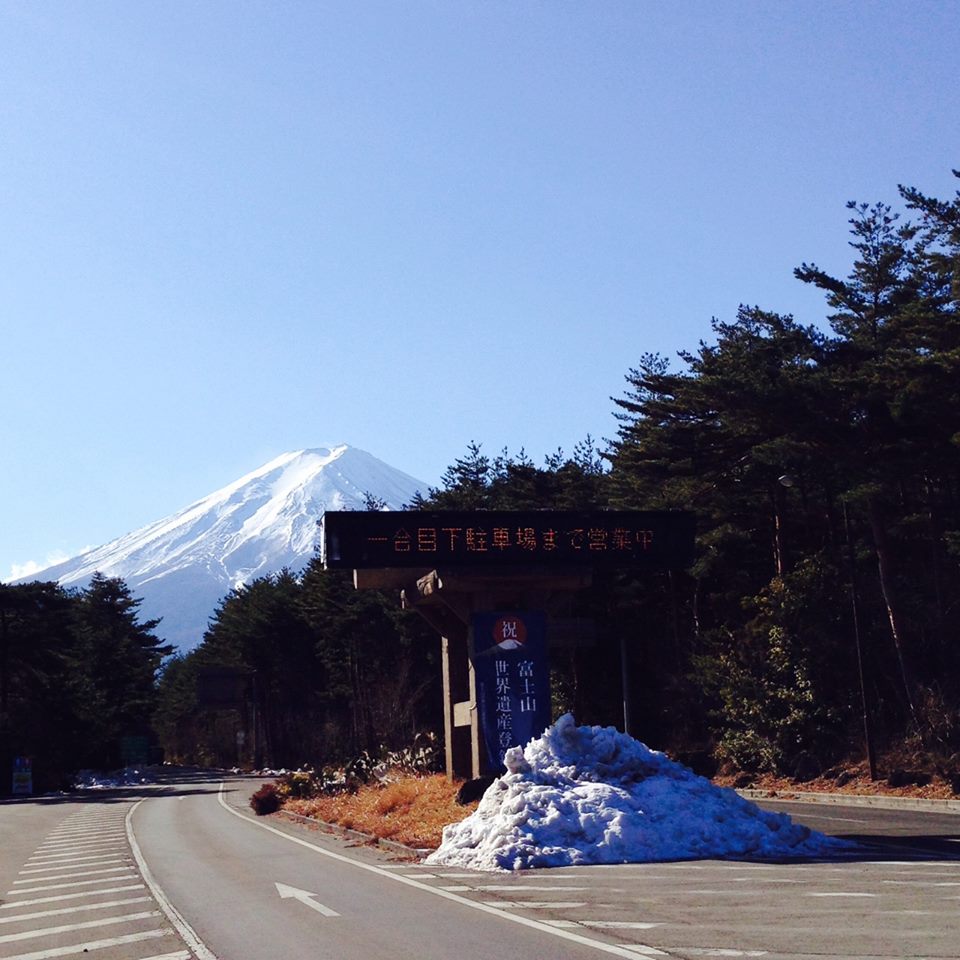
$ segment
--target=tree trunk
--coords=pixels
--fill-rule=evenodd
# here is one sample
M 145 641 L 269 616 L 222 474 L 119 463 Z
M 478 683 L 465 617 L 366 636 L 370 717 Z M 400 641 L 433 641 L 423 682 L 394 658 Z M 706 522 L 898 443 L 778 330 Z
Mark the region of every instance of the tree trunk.
M 877 558 L 879 579 L 892 637 L 896 652 L 906 699 L 912 721 L 922 741 L 926 744 L 926 738 L 919 718 L 914 695 L 914 685 L 907 664 L 903 646 L 904 636 L 901 617 L 893 590 L 891 553 L 886 531 L 883 521 L 880 507 L 875 498 L 871 497 L 868 501 L 868 514 Z

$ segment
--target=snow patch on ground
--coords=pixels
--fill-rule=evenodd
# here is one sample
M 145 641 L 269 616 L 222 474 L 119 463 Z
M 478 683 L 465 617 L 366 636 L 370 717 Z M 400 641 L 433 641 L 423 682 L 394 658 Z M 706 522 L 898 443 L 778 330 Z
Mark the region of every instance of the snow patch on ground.
M 85 769 L 78 772 L 72 788 L 80 790 L 99 790 L 114 789 L 121 787 L 157 783 L 156 768 L 137 767 L 129 766 L 121 769 L 109 772 L 102 772 Z
M 728 788 L 722 788 L 612 727 L 578 726 L 568 713 L 524 748 L 514 747 L 504 757 L 508 772 L 489 787 L 475 812 L 459 823 L 445 827 L 441 846 L 424 862 L 492 871 L 604 863 L 643 862 L 685 859 L 816 857 L 852 849 L 851 843 L 811 831 L 783 814 L 766 812 Z

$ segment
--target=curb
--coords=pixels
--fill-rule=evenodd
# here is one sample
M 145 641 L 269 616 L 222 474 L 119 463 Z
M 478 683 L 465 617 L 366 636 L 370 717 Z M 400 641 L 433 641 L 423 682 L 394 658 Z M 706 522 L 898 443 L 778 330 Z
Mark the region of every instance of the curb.
M 281 808 L 277 813 L 290 820 L 319 828 L 324 832 L 340 836 L 344 838 L 370 844 L 391 852 L 406 855 L 420 859 L 435 851 L 431 848 L 416 848 L 394 841 L 377 837 L 332 823 L 286 811 Z
M 739 795 L 752 800 L 764 800 L 795 801 L 842 805 L 872 807 L 883 809 L 909 809 L 945 813 L 960 813 L 960 800 L 944 799 L 933 799 L 876 795 L 849 794 L 771 790 L 745 788 L 736 790 Z

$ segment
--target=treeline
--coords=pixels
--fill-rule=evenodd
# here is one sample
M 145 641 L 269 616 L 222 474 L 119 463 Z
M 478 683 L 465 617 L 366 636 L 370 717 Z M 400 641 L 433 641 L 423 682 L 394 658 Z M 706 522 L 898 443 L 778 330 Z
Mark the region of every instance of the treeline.
M 0 751 L 0 795 L 10 790 L 10 772 L 15 757 L 32 758 L 34 790 L 54 789 L 68 784 L 72 774 L 81 768 L 109 769 L 117 766 L 130 754 L 145 754 L 151 741 L 151 722 L 156 703 L 156 675 L 163 658 L 172 652 L 153 633 L 158 621 L 139 622 L 139 601 L 132 597 L 123 581 L 97 575 L 86 590 L 66 590 L 55 583 L 37 582 L 20 585 L 0 585 Z
M 299 576 L 285 570 L 233 590 L 221 601 L 198 648 L 167 663 L 159 683 L 160 703 L 155 725 L 169 757 L 189 762 L 280 766 L 323 765 L 367 752 L 410 746 L 417 734 L 442 728 L 438 642 L 417 615 L 401 609 L 397 598 L 374 591 L 355 591 L 349 573 L 326 571 L 316 556 Z
M 887 205 L 849 205 L 853 267 L 844 279 L 805 263 L 795 275 L 824 292 L 828 313 L 820 326 L 804 325 L 788 316 L 745 305 L 731 322 L 714 322 L 714 339 L 680 355 L 679 370 L 661 356 L 642 356 L 615 402 L 616 436 L 599 447 L 591 438 L 537 466 L 525 454 L 488 456 L 476 442 L 446 472 L 439 487 L 410 506 L 421 509 L 692 509 L 698 521 L 696 560 L 688 571 L 639 577 L 626 570 L 601 574 L 560 613 L 596 623 L 591 642 L 551 649 L 554 712 L 572 709 L 582 723 L 623 723 L 620 657 L 625 650 L 634 733 L 653 744 L 687 756 L 706 753 L 745 769 L 793 772 L 797 765 L 824 767 L 852 754 L 907 745 L 946 767 L 957 765 L 960 740 L 960 199 L 944 202 L 901 187 L 908 223 Z M 199 650 L 169 665 L 162 682 L 161 728 L 167 741 L 184 753 L 215 740 L 216 712 L 198 710 L 190 674 L 205 664 L 226 663 L 257 674 L 255 698 L 272 762 L 313 762 L 406 737 L 426 725 L 440 729 L 437 640 L 391 597 L 358 591 L 314 562 L 300 579 L 287 572 L 240 589 L 224 599 Z M 219 755 L 236 754 L 233 728 L 251 721 L 235 710 L 220 738 Z
M 848 277 L 838 279 L 810 263 L 796 269 L 797 278 L 824 291 L 829 312 L 824 330 L 754 307 L 742 307 L 733 323 L 714 323 L 715 342 L 681 355 L 686 369 L 675 373 L 661 357 L 647 356 L 629 373 L 627 394 L 617 401 L 619 430 L 610 450 L 609 501 L 614 506 L 683 507 L 695 510 L 699 521 L 698 560 L 660 618 L 662 636 L 679 619 L 676 657 L 685 675 L 681 690 L 662 704 L 674 732 L 704 720 L 718 754 L 748 768 L 789 770 L 805 752 L 826 765 L 868 738 L 880 749 L 904 740 L 945 766 L 956 766 L 960 740 L 960 198 L 946 203 L 902 187 L 900 193 L 915 222 L 903 224 L 888 205 L 849 204 L 854 265 Z

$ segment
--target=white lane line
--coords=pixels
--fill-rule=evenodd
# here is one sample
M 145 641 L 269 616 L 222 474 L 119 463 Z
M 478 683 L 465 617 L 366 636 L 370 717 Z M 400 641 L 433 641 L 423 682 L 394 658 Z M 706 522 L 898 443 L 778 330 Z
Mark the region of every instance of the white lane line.
M 33 893 L 43 891 L 76 887 L 116 882 L 120 878 L 115 877 L 92 880 L 88 880 L 25 888 L 17 890 L 8 891 L 8 896 Z
M 28 858 L 27 863 L 38 865 L 71 862 L 80 862 L 94 860 L 109 856 L 115 856 L 125 848 L 125 844 L 117 843 L 104 848 L 99 852 L 95 852 L 49 855 L 35 855 Z
M 94 840 L 85 840 L 53 845 L 42 845 L 37 848 L 36 856 L 51 856 L 68 854 L 72 852 L 91 852 L 99 848 L 120 845 L 126 841 L 122 835 L 112 834 L 108 836 L 99 837 Z
M 150 897 L 142 896 L 91 904 L 79 905 L 29 913 L 0 918 L 0 924 L 14 923 L 29 920 L 33 920 L 48 917 L 66 915 L 104 909 L 150 901 Z
M 487 906 L 505 909 L 576 909 L 586 906 L 585 902 L 565 901 L 518 901 L 498 900 L 496 901 L 483 901 Z
M 67 839 L 49 840 L 45 841 L 39 845 L 38 849 L 54 851 L 59 849 L 68 848 L 73 848 L 85 846 L 94 846 L 106 841 L 122 839 L 123 835 L 119 832 L 113 831 L 109 833 L 99 834 L 90 837 L 86 837 Z
M 173 952 L 161 955 L 156 955 L 146 958 L 142 958 L 142 960 L 193 960 L 188 950 Z M 178 799 L 183 799 L 182 797 Z
M 116 821 L 106 825 L 69 831 L 55 832 L 48 834 L 43 843 L 51 843 L 85 842 L 104 836 L 122 829 L 122 821 Z
M 416 873 L 414 874 L 403 874 L 405 877 L 413 879 L 439 879 L 438 875 L 431 873 Z
M 451 885 L 447 886 L 441 886 L 437 888 L 450 892 L 468 892 L 472 890 L 472 887 L 465 885 Z
M 683 947 L 683 952 L 693 956 L 716 957 L 729 958 L 752 957 L 761 957 L 769 955 L 767 950 L 743 950 L 727 948 L 703 948 Z
M 904 885 L 920 887 L 953 887 L 960 886 L 960 882 L 956 881 L 940 881 L 918 880 L 892 880 L 887 879 L 880 881 L 884 884 L 897 885 Z
M 85 953 L 96 950 L 154 939 L 171 935 L 170 928 L 163 928 L 144 932 L 76 944 L 7 957 L 5 960 L 50 960 L 54 958 Z
M 20 941 L 99 927 L 137 921 L 160 916 L 160 912 L 155 910 L 129 914 L 125 915 L 37 929 L 14 934 L 0 935 L 0 944 Z
M 733 882 L 764 883 L 771 884 L 807 884 L 809 881 L 805 879 L 800 879 L 757 877 L 737 877 L 733 878 Z
M 95 866 L 105 866 L 109 864 L 122 864 L 132 862 L 129 857 L 113 855 L 103 858 L 100 862 L 81 863 L 74 866 L 67 864 L 60 865 L 56 864 L 42 866 L 29 868 L 25 868 L 19 871 L 18 875 L 36 874 L 46 872 L 52 869 L 59 869 L 75 871 L 79 869 L 84 869 Z
M 313 843 L 303 838 L 282 831 L 270 825 L 257 821 L 230 807 L 224 797 L 225 782 L 221 782 L 218 798 L 220 805 L 230 814 L 258 828 L 266 830 L 287 841 L 304 847 L 326 857 L 431 894 L 472 909 L 493 915 L 517 924 L 605 953 L 632 960 L 636 953 L 619 945 L 603 942 L 567 929 L 554 927 L 533 918 L 509 912 L 459 895 L 382 868 L 378 865 L 365 863 Z
M 543 885 L 521 884 L 512 885 L 502 884 L 484 884 L 482 885 L 477 885 L 475 889 L 490 892 L 506 891 L 511 892 L 523 891 L 554 892 L 564 893 L 571 892 L 582 892 L 592 888 L 585 886 L 565 886 Z
M 601 929 L 650 929 L 664 924 L 655 922 L 625 921 L 601 921 L 581 920 L 579 923 L 586 926 Z
M 843 897 L 856 898 L 876 898 L 878 894 L 863 892 L 817 892 L 803 894 L 803 896 L 821 898 L 839 898 Z
M 60 902 L 73 899 L 88 897 L 100 896 L 113 893 L 144 889 L 144 885 L 139 883 L 116 887 L 99 890 L 95 890 L 19 901 L 14 903 L 0 903 L 0 910 L 13 909 L 29 905 L 35 905 L 56 902 Z
M 88 876 L 127 872 L 135 872 L 133 866 L 118 866 L 116 867 L 106 867 L 99 869 L 76 871 L 69 873 L 44 876 L 31 877 L 24 879 L 14 881 L 14 885 L 33 884 L 39 882 L 51 880 L 69 879 L 84 876 Z
M 625 945 L 626 949 L 643 956 L 670 956 L 670 954 L 652 947 L 641 944 L 634 945 Z
M 198 960 L 218 960 L 215 954 L 206 946 L 192 927 L 172 904 L 153 876 L 144 858 L 132 827 L 132 819 L 135 812 L 143 801 L 142 799 L 131 806 L 126 815 L 126 830 L 129 844 L 142 876 L 161 909 Z

